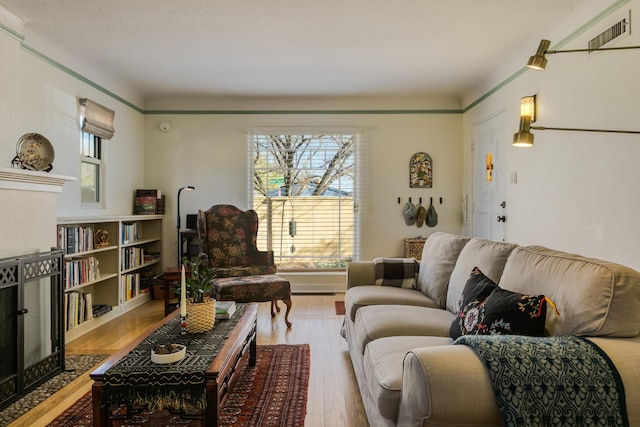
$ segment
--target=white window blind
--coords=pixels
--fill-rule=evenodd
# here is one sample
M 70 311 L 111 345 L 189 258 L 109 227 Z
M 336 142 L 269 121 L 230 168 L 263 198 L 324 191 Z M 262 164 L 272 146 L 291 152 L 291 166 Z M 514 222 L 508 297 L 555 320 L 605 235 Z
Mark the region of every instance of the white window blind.
M 249 140 L 252 155 L 251 170 L 253 181 L 251 196 L 253 209 L 257 211 L 259 218 L 258 248 L 273 250 L 276 263 L 279 269 L 340 269 L 353 259 L 356 252 L 357 207 L 356 192 L 356 133 L 278 133 L 251 133 Z
M 86 98 L 82 98 L 79 100 L 81 108 L 81 128 L 83 131 L 99 137 L 103 139 L 110 139 L 115 135 L 114 120 L 115 112 L 112 110 L 104 106 Z

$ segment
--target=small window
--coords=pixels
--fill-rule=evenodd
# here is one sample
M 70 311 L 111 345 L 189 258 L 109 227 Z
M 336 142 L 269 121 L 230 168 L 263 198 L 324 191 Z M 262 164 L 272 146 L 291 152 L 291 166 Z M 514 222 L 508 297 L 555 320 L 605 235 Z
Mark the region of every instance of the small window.
M 81 132 L 81 203 L 100 203 L 102 195 L 101 187 L 102 177 L 102 149 L 101 138 L 86 132 Z

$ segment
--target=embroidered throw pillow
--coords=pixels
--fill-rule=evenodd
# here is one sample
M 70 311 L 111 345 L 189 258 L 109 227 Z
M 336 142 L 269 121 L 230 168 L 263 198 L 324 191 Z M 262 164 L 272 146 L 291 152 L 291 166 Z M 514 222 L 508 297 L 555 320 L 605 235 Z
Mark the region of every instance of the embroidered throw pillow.
M 398 287 L 405 288 L 416 289 L 416 279 L 418 271 L 418 264 L 416 258 L 376 258 L 373 260 L 375 269 L 375 285 Z
M 450 332 L 451 337 L 455 339 L 462 335 L 478 335 L 501 334 L 537 336 L 544 336 L 546 313 L 546 304 L 547 300 L 544 295 L 526 295 L 496 287 L 493 291 L 484 298 L 480 297 L 463 304 L 451 327 Z
M 463 331 L 473 328 L 477 321 L 478 309 L 479 304 L 484 302 L 487 297 L 498 287 L 492 280 L 484 275 L 477 266 L 472 271 L 466 283 L 462 293 L 461 299 L 458 305 L 459 311 L 450 328 L 450 336 L 455 339 L 464 334 L 468 334 Z
M 546 316 L 546 299 L 544 295 L 526 295 L 500 288 L 496 288 L 484 302 L 484 317 L 482 323 L 478 325 L 478 334 L 502 334 L 536 336 L 543 336 L 544 332 Z

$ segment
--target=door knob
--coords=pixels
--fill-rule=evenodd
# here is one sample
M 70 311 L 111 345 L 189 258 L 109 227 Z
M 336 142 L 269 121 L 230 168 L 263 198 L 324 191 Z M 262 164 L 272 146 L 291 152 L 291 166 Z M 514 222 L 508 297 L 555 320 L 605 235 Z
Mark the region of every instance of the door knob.
M 506 222 L 506 216 L 502 215 L 503 216 L 498 216 L 497 219 L 498 222 Z
M 17 314 L 19 315 L 23 315 L 28 313 L 28 309 L 24 308 L 25 309 L 18 309 Z
M 499 206 L 503 208 L 506 208 L 506 203 L 504 200 Z

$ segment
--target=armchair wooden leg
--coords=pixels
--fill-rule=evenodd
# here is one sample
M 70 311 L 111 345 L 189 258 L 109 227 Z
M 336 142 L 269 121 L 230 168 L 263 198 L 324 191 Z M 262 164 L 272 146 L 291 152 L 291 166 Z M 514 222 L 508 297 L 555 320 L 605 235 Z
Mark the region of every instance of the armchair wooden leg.
M 282 300 L 285 304 L 287 308 L 285 314 L 285 322 L 287 326 L 287 328 L 291 328 L 292 325 L 288 318 L 291 309 L 292 303 L 291 299 L 290 298 L 286 300 Z M 280 309 L 278 305 L 277 300 L 272 300 L 271 303 L 271 316 L 273 319 L 276 315 L 276 311 L 280 313 Z
M 286 299 L 288 300 L 283 300 L 283 301 L 287 307 L 285 315 L 285 322 L 287 326 L 287 328 L 291 328 L 292 325 L 288 318 L 291 308 L 292 304 L 292 300 L 290 299 Z

